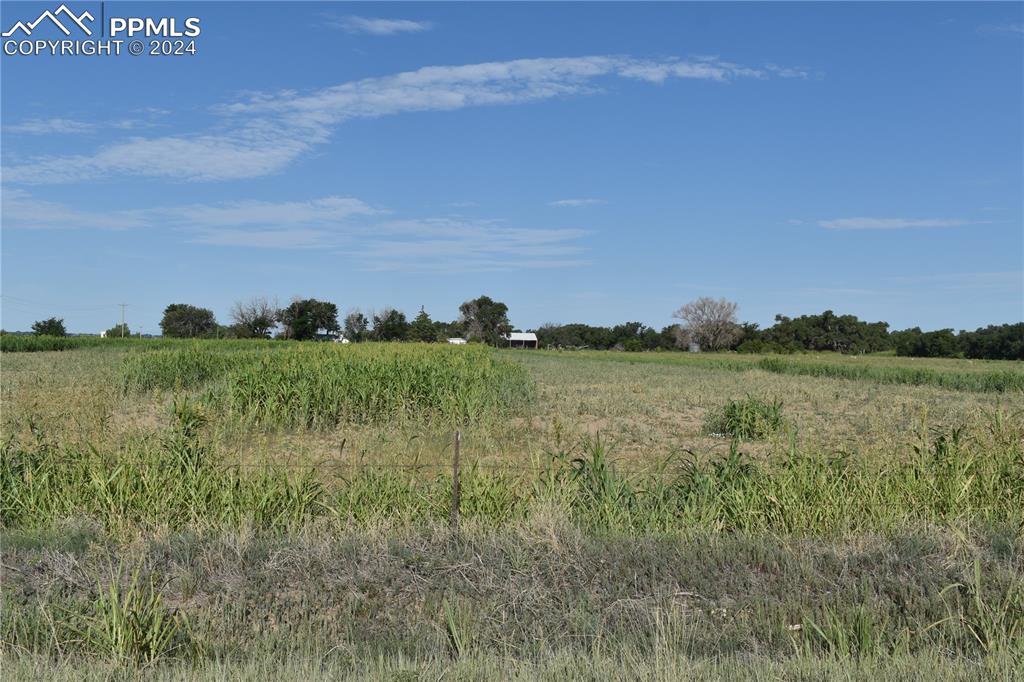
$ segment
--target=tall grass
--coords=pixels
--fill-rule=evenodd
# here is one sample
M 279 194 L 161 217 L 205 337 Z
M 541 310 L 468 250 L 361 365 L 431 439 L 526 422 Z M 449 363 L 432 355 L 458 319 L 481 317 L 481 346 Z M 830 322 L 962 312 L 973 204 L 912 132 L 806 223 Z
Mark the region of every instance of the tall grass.
M 744 440 L 762 440 L 782 430 L 785 424 L 782 409 L 782 400 L 766 400 L 747 395 L 744 399 L 727 401 L 721 409 L 710 411 L 706 418 L 704 431 L 712 435 L 725 435 Z
M 167 337 L 150 338 L 134 337 L 120 337 L 102 338 L 98 336 L 68 336 L 60 337 L 2 333 L 0 337 L 0 352 L 38 352 L 86 349 L 104 349 L 120 351 L 129 350 L 151 350 L 199 346 L 218 350 L 249 349 L 255 347 L 296 345 L 294 341 L 254 339 L 186 339 Z
M 33 352 L 70 350 L 105 345 L 124 347 L 131 344 L 137 344 L 140 340 L 134 339 L 107 339 L 98 337 L 80 336 L 62 336 L 15 335 L 14 334 L 0 334 L 0 352 Z
M 92 606 L 93 613 L 87 617 L 83 633 L 88 644 L 99 654 L 126 666 L 151 665 L 161 658 L 182 649 L 187 638 L 188 622 L 182 615 L 169 610 L 153 580 L 143 581 L 137 569 L 132 572 L 125 585 L 121 584 L 120 570 L 112 573 L 107 582 L 98 584 L 98 595 Z
M 757 362 L 757 368 L 778 374 L 824 377 L 854 380 L 864 380 L 884 384 L 931 385 L 952 390 L 983 392 L 1024 392 L 1024 372 L 1007 370 L 982 372 L 958 372 L 940 371 L 926 367 L 857 365 L 772 357 L 764 357 Z
M 1024 525 L 1024 460 L 1019 445 L 998 451 L 976 452 L 963 434 L 934 436 L 912 453 L 883 465 L 791 452 L 781 460 L 758 462 L 746 456 L 735 441 L 728 456 L 707 461 L 671 459 L 654 471 L 630 472 L 619 469 L 602 441 L 586 440 L 577 447 L 552 451 L 539 471 L 467 469 L 462 482 L 462 516 L 493 527 L 521 521 L 537 510 L 557 505 L 582 528 L 612 532 L 681 533 L 730 531 L 817 534 L 891 530 L 917 523 L 957 526 L 960 522 Z M 194 406 L 178 404 L 176 422 L 159 442 L 134 452 L 59 451 L 42 444 L 32 448 L 7 444 L 0 467 L 0 522 L 6 527 L 47 527 L 69 517 L 88 517 L 117 532 L 164 527 L 220 526 L 283 529 L 296 528 L 319 516 L 346 523 L 406 525 L 443 521 L 449 512 L 451 476 L 369 465 L 338 471 L 280 467 L 242 467 L 219 463 L 203 443 Z
M 409 419 L 456 424 L 506 414 L 529 403 L 533 397 L 533 384 L 522 365 L 497 358 L 489 348 L 428 345 L 379 344 L 341 347 L 331 344 L 270 346 L 254 350 L 227 350 L 201 345 L 129 355 L 122 367 L 123 386 L 129 391 L 178 388 L 191 389 L 208 388 L 207 401 L 248 425 L 276 428 L 325 428 L 348 422 L 367 423 Z

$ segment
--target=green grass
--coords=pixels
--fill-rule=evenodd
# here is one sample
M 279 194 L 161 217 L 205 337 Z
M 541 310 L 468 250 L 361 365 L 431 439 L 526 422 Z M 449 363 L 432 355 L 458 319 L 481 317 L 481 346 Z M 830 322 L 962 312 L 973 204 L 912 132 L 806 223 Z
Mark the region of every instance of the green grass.
M 489 348 L 415 344 L 372 344 L 353 346 L 326 344 L 243 346 L 218 346 L 197 344 L 173 349 L 129 354 L 123 363 L 122 382 L 126 391 L 137 392 L 155 389 L 206 389 L 205 401 L 246 424 L 260 428 L 321 429 L 344 423 L 363 423 L 411 419 L 457 425 L 512 413 L 532 402 L 535 388 L 522 365 L 498 358 Z
M 12 334 L 2 333 L 0 337 L 0 352 L 11 353 L 59 351 L 89 349 L 101 349 L 113 351 L 122 351 L 130 349 L 147 350 L 201 346 L 225 351 L 271 345 L 292 345 L 298 342 L 277 340 L 272 341 L 260 339 L 183 339 L 167 337 L 154 338 L 126 337 L 102 338 L 98 336 L 64 336 L 64 337 Z
M 722 435 L 744 440 L 763 440 L 782 430 L 785 425 L 781 400 L 765 400 L 749 395 L 743 399 L 727 401 L 721 409 L 709 412 L 706 418 L 705 431 L 711 435 Z
M 0 334 L 0 352 L 37 352 L 70 350 L 96 347 L 105 345 L 122 347 L 139 343 L 138 339 L 106 339 L 98 337 L 85 337 L 67 336 L 61 337 L 49 336 Z
M 604 442 L 586 439 L 577 447 L 550 451 L 536 468 L 467 468 L 462 481 L 463 516 L 476 522 L 496 527 L 522 521 L 532 508 L 559 505 L 584 529 L 632 533 L 757 532 L 830 535 L 891 530 L 913 523 L 956 525 L 969 521 L 1024 526 L 1024 459 L 1019 444 L 984 453 L 971 447 L 968 434 L 960 430 L 936 435 L 888 466 L 791 451 L 783 460 L 758 462 L 744 455 L 737 444 L 721 459 L 670 458 L 654 469 L 635 472 L 618 468 Z M 204 417 L 191 402 L 177 402 L 174 422 L 159 439 L 126 452 L 62 449 L 5 445 L 0 466 L 0 520 L 6 528 L 46 528 L 74 515 L 94 519 L 110 532 L 124 534 L 137 529 L 212 527 L 292 530 L 320 517 L 346 523 L 432 524 L 447 518 L 452 480 L 443 469 L 376 467 L 371 463 L 333 467 L 238 466 L 221 460 L 205 446 L 202 433 Z
M 410 344 L 334 344 L 170 341 L 5 357 L 0 445 L 0 544 L 3 550 L 0 637 L 5 679 L 886 679 L 1016 679 L 1024 662 L 1024 403 L 1014 390 L 974 390 L 996 372 L 1019 372 L 1019 364 L 794 355 L 772 373 L 760 359 L 726 355 L 502 352 Z M 449 528 L 451 433 L 458 425 L 464 434 L 459 534 Z M 905 383 L 910 370 L 927 370 L 923 384 Z
M 1024 392 L 1024 363 L 1013 361 L 940 360 L 878 356 L 847 356 L 825 353 L 790 356 L 714 353 L 619 353 L 607 351 L 577 351 L 573 352 L 537 351 L 545 355 L 571 359 L 583 359 L 630 363 L 648 363 L 744 372 L 756 369 L 776 374 L 843 379 L 901 385 L 928 385 L 956 391 L 1015 393 Z

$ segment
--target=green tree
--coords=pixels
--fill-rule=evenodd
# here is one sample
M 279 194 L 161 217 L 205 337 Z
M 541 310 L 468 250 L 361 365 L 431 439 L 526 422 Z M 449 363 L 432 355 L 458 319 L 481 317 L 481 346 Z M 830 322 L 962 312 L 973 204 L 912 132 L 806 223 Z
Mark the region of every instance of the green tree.
M 277 320 L 284 328 L 283 334 L 284 338 L 300 340 L 313 340 L 321 329 L 329 333 L 339 331 L 338 315 L 337 306 L 333 303 L 321 301 L 314 299 L 296 299 L 287 307 L 278 311 Z
M 211 310 L 181 303 L 171 304 L 165 309 L 160 325 L 164 336 L 182 338 L 193 338 L 209 336 L 217 330 L 217 324 L 214 314 Z
M 867 323 L 852 315 L 837 315 L 829 309 L 819 315 L 806 315 L 794 318 L 776 314 L 776 324 L 760 333 L 760 340 L 787 350 L 832 351 L 843 353 L 869 353 L 891 348 L 894 340 L 890 337 L 887 322 Z
M 439 330 L 437 326 L 431 319 L 422 306 L 421 309 L 409 327 L 408 336 L 409 340 L 421 342 L 436 342 L 439 338 Z
M 1024 322 L 1012 324 L 994 325 L 978 329 L 973 332 L 961 331 L 959 335 L 959 339 L 967 358 L 1014 360 L 1024 360 Z
M 346 317 L 344 323 L 344 332 L 345 338 L 354 343 L 365 341 L 368 335 L 369 319 L 361 312 L 357 310 L 349 313 Z
M 130 336 L 130 331 L 127 324 L 117 324 L 106 331 L 106 338 L 113 338 L 126 337 Z
M 465 302 L 460 307 L 460 321 L 464 327 L 468 339 L 478 339 L 491 345 L 499 345 L 504 341 L 504 337 L 511 332 L 512 327 L 508 317 L 508 308 L 506 304 L 493 300 L 487 296 L 482 296 Z
M 51 318 L 34 322 L 32 326 L 33 333 L 37 335 L 56 336 L 66 336 L 66 330 L 62 319 L 51 317 Z
M 405 314 L 400 311 L 391 308 L 388 308 L 373 316 L 373 338 L 378 341 L 399 341 L 404 340 L 408 337 L 409 326 Z

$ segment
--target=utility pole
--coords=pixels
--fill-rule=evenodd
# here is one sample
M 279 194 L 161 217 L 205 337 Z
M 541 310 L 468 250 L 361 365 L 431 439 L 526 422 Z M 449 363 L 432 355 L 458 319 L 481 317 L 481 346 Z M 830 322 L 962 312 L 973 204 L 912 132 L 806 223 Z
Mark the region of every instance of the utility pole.
M 125 334 L 125 309 L 127 305 L 126 303 L 119 303 L 121 310 L 120 335 L 122 339 Z

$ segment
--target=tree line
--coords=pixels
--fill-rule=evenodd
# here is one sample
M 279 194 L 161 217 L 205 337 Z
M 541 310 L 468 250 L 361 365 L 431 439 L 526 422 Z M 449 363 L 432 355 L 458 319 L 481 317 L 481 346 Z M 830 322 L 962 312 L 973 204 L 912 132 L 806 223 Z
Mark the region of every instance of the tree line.
M 729 300 L 704 298 L 689 302 L 673 314 L 681 323 L 657 330 L 635 321 L 611 327 L 600 327 L 583 324 L 546 324 L 537 330 L 540 347 L 585 348 L 608 350 L 639 351 L 682 349 L 752 353 L 790 353 L 810 351 L 827 351 L 850 354 L 861 354 L 891 351 L 900 356 L 1024 360 L 1024 323 L 993 325 L 973 331 L 955 333 L 951 328 L 924 333 L 919 327 L 890 332 L 888 322 L 866 322 L 853 315 L 837 315 L 832 311 L 796 317 L 776 315 L 773 326 L 762 329 L 755 323 L 739 322 L 736 315 L 737 305 Z
M 385 341 L 441 342 L 454 337 L 496 345 L 512 330 L 506 304 L 481 295 L 460 305 L 460 318 L 449 322 L 433 320 L 424 308 L 410 321 L 403 311 L 390 307 L 368 315 L 359 310 L 352 310 L 341 320 L 336 303 L 312 299 L 294 299 L 284 308 L 277 308 L 265 299 L 259 298 L 235 303 L 231 311 L 231 324 L 219 325 L 212 310 L 182 303 L 170 304 L 164 311 L 160 326 L 164 336 L 186 338 L 275 338 L 298 340 L 343 337 L 350 342 Z
M 774 325 L 763 329 L 756 324 L 737 320 L 737 303 L 703 296 L 684 305 L 672 314 L 680 322 L 658 329 L 634 321 L 608 327 L 580 324 L 544 324 L 536 330 L 540 348 L 616 350 L 633 352 L 667 350 L 733 351 L 747 353 L 787 353 L 815 351 L 861 354 L 889 351 L 901 356 L 1024 360 L 1024 322 L 989 326 L 974 331 L 945 329 L 926 332 L 917 327 L 891 332 L 887 321 L 866 322 L 853 315 L 837 315 L 832 311 L 796 317 L 776 315 Z M 211 310 L 182 302 L 166 306 L 160 324 L 163 336 L 185 338 L 275 338 L 305 340 L 343 336 L 350 342 L 383 341 L 441 342 L 454 337 L 500 346 L 512 330 L 507 305 L 484 295 L 461 304 L 458 318 L 451 321 L 433 320 L 423 307 L 411 321 L 401 309 L 389 308 L 368 315 L 353 309 L 341 320 L 336 303 L 310 298 L 297 298 L 281 309 L 261 297 L 238 302 L 232 307 L 230 324 L 220 324 Z M 35 334 L 58 336 L 66 335 L 62 319 L 50 318 L 32 324 Z M 107 331 L 107 336 L 130 336 L 127 326 L 116 325 Z

